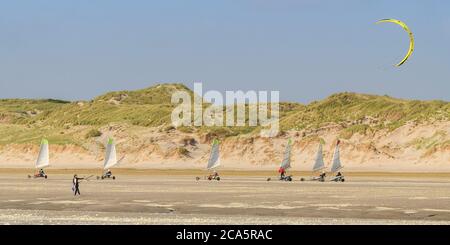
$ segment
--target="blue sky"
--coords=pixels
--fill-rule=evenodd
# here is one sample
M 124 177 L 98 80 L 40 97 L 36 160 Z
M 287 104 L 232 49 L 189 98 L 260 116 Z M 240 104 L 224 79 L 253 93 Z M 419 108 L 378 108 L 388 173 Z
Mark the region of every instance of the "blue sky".
M 31 98 L 88 99 L 111 90 L 136 89 L 163 82 L 182 82 L 191 87 L 194 82 L 203 82 L 204 89 L 227 90 L 279 90 L 281 100 L 307 103 L 337 92 L 350 91 L 417 99 L 440 99 L 450 101 L 450 1 L 368 1 L 258 0 L 148 1 L 80 0 L 76 1 L 50 0 L 31 1 L 20 0 L 16 1 L 0 1 L 0 98 Z M 373 24 L 381 18 L 397 18 L 407 23 L 415 35 L 416 49 L 409 61 L 399 68 L 392 67 L 407 53 L 408 36 L 401 28 L 393 24 Z

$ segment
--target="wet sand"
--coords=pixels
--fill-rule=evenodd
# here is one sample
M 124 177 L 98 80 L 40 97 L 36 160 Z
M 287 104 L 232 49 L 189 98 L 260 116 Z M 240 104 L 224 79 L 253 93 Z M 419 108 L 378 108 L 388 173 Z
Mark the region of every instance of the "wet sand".
M 266 181 L 269 173 L 261 172 L 223 172 L 221 181 L 194 180 L 203 172 L 186 170 L 178 170 L 174 172 L 167 170 L 142 171 L 122 170 L 113 171 L 117 176 L 117 180 L 96 180 L 95 176 L 89 180 L 81 183 L 81 196 L 74 197 L 71 188 L 71 170 L 50 170 L 48 179 L 28 179 L 26 170 L 0 170 L 0 224 L 7 224 L 450 224 L 450 178 L 445 174 L 407 174 L 355 173 L 346 175 L 346 182 L 341 183 L 327 182 L 301 182 L 299 177 L 309 177 L 296 172 L 293 182 L 279 182 L 273 174 L 272 181 Z M 95 174 L 95 170 L 76 170 L 79 175 L 87 175 Z

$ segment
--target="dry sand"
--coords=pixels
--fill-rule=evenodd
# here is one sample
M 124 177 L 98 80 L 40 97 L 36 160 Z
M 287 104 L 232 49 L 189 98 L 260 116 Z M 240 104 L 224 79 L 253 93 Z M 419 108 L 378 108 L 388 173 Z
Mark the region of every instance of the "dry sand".
M 49 179 L 28 179 L 26 169 L 0 169 L 0 223 L 5 224 L 450 224 L 450 174 L 351 173 L 347 175 L 347 181 L 343 183 L 300 182 L 298 178 L 309 176 L 303 173 L 295 173 L 294 182 L 266 181 L 269 172 L 222 172 L 222 181 L 195 180 L 195 176 L 205 173 L 192 170 L 117 170 L 113 173 L 119 177 L 115 180 L 91 180 L 80 183 L 82 196 L 74 197 L 71 190 L 71 178 L 74 170 L 49 170 Z M 81 175 L 97 174 L 92 170 L 76 170 Z

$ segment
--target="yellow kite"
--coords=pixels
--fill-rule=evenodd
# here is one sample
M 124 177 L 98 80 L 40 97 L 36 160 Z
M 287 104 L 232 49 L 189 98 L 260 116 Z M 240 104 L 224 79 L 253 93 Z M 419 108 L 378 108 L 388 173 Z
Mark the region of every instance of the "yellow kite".
M 407 60 L 411 55 L 414 49 L 414 39 L 413 34 L 410 30 L 408 26 L 403 22 L 399 20 L 393 19 L 383 19 L 376 22 L 377 24 L 380 23 L 389 22 L 394 23 L 399 25 L 409 34 L 410 42 L 409 49 L 406 55 L 403 59 L 402 61 L 395 65 L 398 66 L 396 67 L 400 66 L 406 62 Z

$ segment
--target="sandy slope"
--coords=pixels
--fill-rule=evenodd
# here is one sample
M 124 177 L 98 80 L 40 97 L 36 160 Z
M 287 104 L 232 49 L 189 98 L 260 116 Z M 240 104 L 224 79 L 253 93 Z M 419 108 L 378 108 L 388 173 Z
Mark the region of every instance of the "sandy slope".
M 283 136 L 268 139 L 255 136 L 246 136 L 232 137 L 222 140 L 221 147 L 221 160 L 224 169 L 250 169 L 267 170 L 276 168 L 280 161 L 288 138 L 292 138 L 294 142 L 292 154 L 292 165 L 294 170 L 310 170 L 313 164 L 318 144 L 319 138 L 324 139 L 324 159 L 328 165 L 331 160 L 334 145 L 338 137 L 342 140 L 341 157 L 346 171 L 379 171 L 416 172 L 450 172 L 450 121 L 442 121 L 426 124 L 417 124 L 410 123 L 391 132 L 384 130 L 371 134 L 364 135 L 357 133 L 347 140 L 340 137 L 341 130 L 339 126 L 331 127 L 325 127 L 309 135 L 303 132 L 291 131 Z M 147 168 L 162 169 L 172 169 L 203 168 L 208 158 L 210 138 L 206 135 L 185 133 L 175 130 L 167 132 L 162 131 L 158 128 L 149 128 L 118 124 L 102 128 L 103 136 L 98 138 L 92 139 L 80 146 L 68 145 L 50 145 L 51 161 L 54 168 L 98 168 L 103 158 L 104 149 L 98 146 L 112 136 L 116 139 L 119 157 L 126 156 L 121 167 L 143 169 Z M 0 168 L 31 168 L 37 156 L 38 145 L 5 145 L 0 147 Z M 179 153 L 178 148 L 183 148 L 189 151 L 186 155 Z

